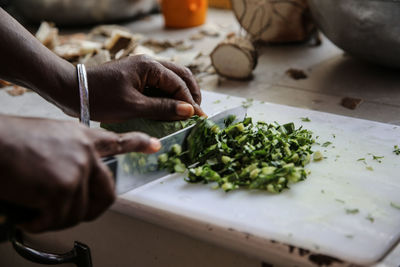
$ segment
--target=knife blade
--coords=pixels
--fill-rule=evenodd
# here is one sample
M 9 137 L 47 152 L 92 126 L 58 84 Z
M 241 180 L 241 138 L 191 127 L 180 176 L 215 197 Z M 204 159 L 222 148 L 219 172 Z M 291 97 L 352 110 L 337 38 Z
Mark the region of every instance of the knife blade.
M 188 127 L 160 139 L 162 147 L 157 153 L 148 155 L 140 153 L 131 153 L 105 158 L 102 160 L 109 168 L 113 172 L 116 185 L 116 192 L 118 195 L 122 194 L 153 181 L 163 177 L 169 174 L 166 170 L 158 170 L 158 155 L 169 152 L 172 145 L 177 144 L 183 145 L 188 135 L 195 125 L 192 125 Z M 38 215 L 38 211 L 16 205 L 0 200 L 0 242 L 6 241 L 11 230 L 15 225 L 29 221 Z M 220 128 L 224 128 L 224 122 L 227 117 L 231 115 L 237 116 L 235 121 L 239 121 L 244 119 L 247 112 L 246 108 L 239 106 L 216 114 L 208 118 L 218 125 Z
M 188 127 L 160 139 L 162 147 L 158 152 L 153 154 L 131 153 L 121 155 L 110 158 L 104 161 L 113 172 L 116 180 L 116 191 L 118 195 L 122 194 L 170 174 L 165 170 L 158 170 L 158 156 L 163 153 L 168 153 L 172 145 L 176 144 L 183 145 L 188 135 L 195 125 L 192 125 Z M 243 120 L 246 116 L 247 110 L 245 107 L 239 106 L 216 114 L 208 118 L 210 120 L 217 124 L 220 128 L 224 128 L 224 122 L 226 118 L 232 115 L 236 117 L 234 122 Z

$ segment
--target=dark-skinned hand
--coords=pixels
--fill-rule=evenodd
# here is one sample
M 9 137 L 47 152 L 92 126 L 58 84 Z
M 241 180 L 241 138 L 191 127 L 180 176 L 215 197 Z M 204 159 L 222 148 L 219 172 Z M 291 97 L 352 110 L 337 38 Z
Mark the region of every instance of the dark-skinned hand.
M 0 199 L 7 202 L 34 209 L 39 212 L 39 216 L 32 221 L 22 225 L 23 229 L 32 232 L 38 232 L 61 229 L 75 225 L 82 221 L 92 220 L 97 217 L 111 205 L 115 198 L 114 184 L 112 176 L 108 168 L 101 162 L 101 157 L 133 151 L 151 153 L 158 151 L 160 147 L 159 141 L 142 133 L 132 133 L 119 135 L 101 130 L 90 129 L 77 123 L 42 119 L 32 119 L 4 116 L 0 116 L 0 151 L 0 169 L 2 173 L 0 179 Z
M 101 121 L 110 121 L 121 120 L 139 117 L 160 120 L 179 120 L 186 119 L 194 115 L 205 116 L 205 114 L 200 107 L 201 101 L 201 95 L 200 90 L 192 74 L 189 69 L 167 62 L 160 62 L 143 55 L 129 57 L 121 60 L 108 63 L 88 69 L 88 80 L 90 93 L 91 111 L 91 117 L 96 120 Z M 152 95 L 161 95 L 164 97 L 149 97 L 144 94 L 145 90 Z

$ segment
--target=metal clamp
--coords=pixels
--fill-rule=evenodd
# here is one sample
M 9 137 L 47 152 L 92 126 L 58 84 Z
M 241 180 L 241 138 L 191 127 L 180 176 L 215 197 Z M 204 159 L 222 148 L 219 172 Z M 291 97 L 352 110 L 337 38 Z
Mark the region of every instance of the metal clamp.
M 87 77 L 86 69 L 84 64 L 78 64 L 77 67 L 78 80 L 80 99 L 80 122 L 85 125 L 89 127 L 90 127 L 89 97 L 89 93 Z

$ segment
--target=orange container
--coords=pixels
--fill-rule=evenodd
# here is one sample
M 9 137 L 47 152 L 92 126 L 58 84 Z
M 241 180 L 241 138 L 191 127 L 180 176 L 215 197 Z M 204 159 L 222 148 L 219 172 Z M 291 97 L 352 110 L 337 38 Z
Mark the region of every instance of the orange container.
M 165 27 L 178 28 L 184 28 L 198 26 L 204 24 L 206 17 L 208 5 L 208 0 L 162 0 L 161 4 L 162 12 L 164 16 L 165 22 Z

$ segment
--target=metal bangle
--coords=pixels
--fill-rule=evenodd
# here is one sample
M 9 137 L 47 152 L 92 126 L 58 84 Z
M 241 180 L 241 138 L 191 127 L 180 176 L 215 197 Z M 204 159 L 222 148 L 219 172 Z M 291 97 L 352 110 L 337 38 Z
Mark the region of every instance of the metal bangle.
M 90 127 L 90 122 L 89 101 L 89 95 L 87 77 L 86 69 L 84 65 L 85 64 L 78 64 L 77 67 L 78 80 L 80 97 L 80 122 L 85 125 L 89 127 Z

